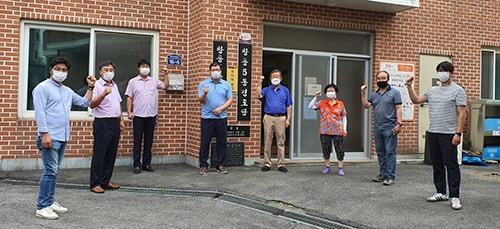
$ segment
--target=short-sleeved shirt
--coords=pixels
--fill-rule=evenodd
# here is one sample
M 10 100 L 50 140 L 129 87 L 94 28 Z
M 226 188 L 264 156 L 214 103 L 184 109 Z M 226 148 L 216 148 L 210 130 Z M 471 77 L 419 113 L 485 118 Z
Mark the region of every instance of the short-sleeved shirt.
M 466 106 L 467 101 L 467 97 L 464 89 L 458 85 L 452 82 L 451 84 L 444 86 L 436 86 L 431 88 L 423 95 L 428 101 L 430 124 L 428 131 L 432 133 L 453 134 L 455 133 L 458 125 L 458 113 L 457 106 Z
M 93 113 L 94 117 L 99 118 L 120 118 L 122 110 L 120 104 L 122 100 L 117 85 L 113 80 L 110 84 L 101 78 L 96 81 L 94 90 L 93 91 L 93 98 L 96 98 L 103 93 L 103 92 L 107 87 L 111 87 L 112 92 L 106 96 L 104 98 L 99 106 L 93 108 Z
M 264 112 L 266 114 L 284 114 L 287 112 L 287 108 L 293 104 L 289 90 L 285 86 L 279 85 L 276 89 L 274 85 L 270 85 L 270 86 L 263 88 L 261 92 L 262 98 L 260 99 L 265 101 Z
M 393 88 L 389 85 L 386 90 L 384 94 L 381 94 L 379 89 L 371 93 L 368 102 L 372 104 L 374 112 L 374 128 L 378 130 L 385 130 L 394 128 L 398 122 L 397 117 L 396 105 L 401 105 L 402 103 L 401 94 L 397 89 Z
M 200 83 L 198 90 L 198 95 L 201 96 L 204 92 L 204 87 L 209 85 L 209 90 L 206 96 L 206 100 L 202 105 L 202 118 L 207 119 L 222 119 L 227 118 L 227 113 L 224 109 L 218 116 L 213 113 L 213 110 L 223 105 L 227 100 L 232 98 L 232 89 L 230 84 L 226 80 L 221 79 L 216 83 L 211 79 L 213 78 L 208 78 Z
M 146 118 L 147 117 L 155 117 L 158 113 L 158 90 L 165 90 L 165 83 L 155 78 L 149 77 L 149 76 L 145 79 L 138 75 L 130 80 L 126 90 L 125 95 L 132 99 L 132 111 L 134 116 Z
M 71 105 L 76 105 L 82 107 L 89 107 L 90 101 L 86 98 L 80 96 L 67 86 L 58 84 L 51 79 L 44 80 L 36 86 L 32 92 L 35 112 L 35 118 L 38 126 L 37 135 L 41 135 L 41 133 L 48 133 L 53 140 L 62 141 L 68 141 L 70 136 L 70 127 L 69 122 L 71 107 Z
M 320 123 L 319 134 L 330 135 L 343 135 L 344 129 L 343 117 L 347 115 L 343 101 L 337 100 L 335 104 L 331 105 L 327 99 L 325 99 L 316 103 L 315 105 L 320 113 L 321 118 Z

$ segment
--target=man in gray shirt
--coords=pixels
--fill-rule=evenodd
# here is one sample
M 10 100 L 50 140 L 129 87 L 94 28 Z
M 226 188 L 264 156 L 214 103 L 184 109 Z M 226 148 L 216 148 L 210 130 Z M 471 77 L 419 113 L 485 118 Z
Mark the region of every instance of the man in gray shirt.
M 433 87 L 423 95 L 416 95 L 412 87 L 413 77 L 406 78 L 406 85 L 411 99 L 414 104 L 418 104 L 428 102 L 429 108 L 430 125 L 428 131 L 428 135 L 427 142 L 433 167 L 433 176 L 434 182 L 437 192 L 426 200 L 430 202 L 447 201 L 451 196 L 452 208 L 458 210 L 462 208 L 459 198 L 459 192 L 461 176 L 457 158 L 457 146 L 461 141 L 462 131 L 464 127 L 466 114 L 466 106 L 467 100 L 465 90 L 451 80 L 454 70 L 454 66 L 449 61 L 445 61 L 438 64 L 436 68 L 438 78 L 442 85 Z M 448 180 L 449 191 L 449 198 L 446 193 L 446 180 Z
M 376 74 L 376 77 L 378 89 L 370 94 L 368 99 L 365 94 L 367 89 L 366 85 L 361 85 L 361 101 L 364 108 L 373 107 L 374 115 L 374 134 L 373 132 L 379 167 L 379 175 L 371 179 L 376 182 L 381 182 L 385 185 L 393 185 L 396 176 L 397 148 L 397 135 L 401 132 L 402 122 L 402 101 L 400 92 L 396 89 L 391 87 L 388 83 L 389 79 L 389 73 L 385 71 L 381 71 Z

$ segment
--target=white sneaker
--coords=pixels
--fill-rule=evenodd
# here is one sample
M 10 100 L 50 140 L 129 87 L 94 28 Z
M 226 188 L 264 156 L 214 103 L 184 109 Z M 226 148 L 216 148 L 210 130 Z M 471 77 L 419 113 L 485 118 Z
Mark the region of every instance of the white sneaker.
M 58 219 L 59 217 L 52 209 L 50 206 L 48 207 L 46 207 L 40 210 L 36 210 L 36 217 L 52 220 L 53 219 Z
M 446 194 L 436 193 L 434 195 L 428 198 L 427 197 L 427 201 L 432 202 L 443 201 L 447 201 L 449 198 Z
M 53 212 L 58 213 L 64 213 L 68 211 L 68 208 L 66 208 L 60 205 L 59 203 L 55 202 L 53 204 L 49 206 L 53 211 Z
M 455 198 L 455 197 L 451 199 L 452 205 L 451 204 L 452 209 L 456 210 L 460 210 L 462 206 L 460 203 L 460 202 L 459 198 Z

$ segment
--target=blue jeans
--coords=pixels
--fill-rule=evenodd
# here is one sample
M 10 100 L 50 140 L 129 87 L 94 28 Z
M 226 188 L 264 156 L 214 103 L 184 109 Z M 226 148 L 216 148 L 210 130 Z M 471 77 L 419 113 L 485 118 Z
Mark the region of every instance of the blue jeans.
M 374 137 L 375 143 L 380 169 L 380 175 L 387 179 L 395 179 L 396 165 L 396 157 L 397 139 L 397 135 L 393 135 L 392 129 L 384 130 L 380 130 L 374 129 Z
M 39 210 L 49 206 L 53 204 L 57 180 L 57 174 L 66 149 L 66 142 L 62 142 L 53 140 L 52 143 L 52 148 L 44 148 L 41 143 L 42 139 L 40 135 L 36 138 L 37 147 L 42 153 L 42 160 L 44 168 L 39 184 L 39 191 L 37 205 L 37 210 Z

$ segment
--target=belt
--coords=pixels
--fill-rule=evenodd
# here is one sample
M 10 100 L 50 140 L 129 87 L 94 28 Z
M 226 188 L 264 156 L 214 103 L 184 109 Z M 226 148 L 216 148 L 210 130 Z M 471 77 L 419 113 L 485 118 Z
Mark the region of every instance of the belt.
M 286 116 L 286 113 L 280 114 L 267 114 L 266 112 L 266 115 L 277 117 Z

